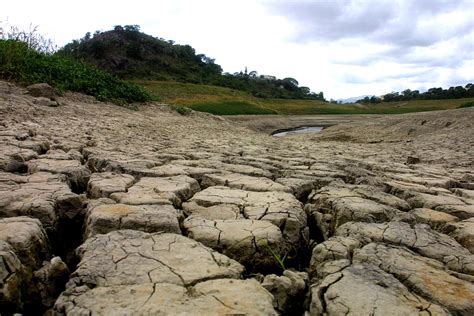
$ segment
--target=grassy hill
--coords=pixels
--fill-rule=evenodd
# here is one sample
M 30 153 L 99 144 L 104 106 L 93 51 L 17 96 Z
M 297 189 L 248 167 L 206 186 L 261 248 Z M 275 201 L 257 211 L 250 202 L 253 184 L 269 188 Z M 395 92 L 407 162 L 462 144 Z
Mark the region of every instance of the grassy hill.
M 256 71 L 233 73 L 222 73 L 222 67 L 215 63 L 213 59 L 203 54 L 197 54 L 194 48 L 188 45 L 181 45 L 142 33 L 138 25 L 129 25 L 125 26 L 115 26 L 113 30 L 97 32 L 92 35 L 88 33 L 81 39 L 72 41 L 57 52 L 58 55 L 80 61 L 84 61 L 123 79 L 133 79 L 171 81 L 219 86 L 247 92 L 257 97 L 266 98 L 301 99 L 324 100 L 324 92 L 314 93 L 308 87 L 300 86 L 297 80 L 289 77 L 281 79 L 271 76 L 258 75 Z
M 235 90 L 227 88 L 208 85 L 161 81 L 154 81 L 140 80 L 134 82 L 143 87 L 152 95 L 160 101 L 175 106 L 186 107 L 196 110 L 221 115 L 254 114 L 310 115 L 323 114 L 397 114 L 426 111 L 441 110 L 458 108 L 467 103 L 474 102 L 474 98 L 442 100 L 422 100 L 391 102 L 384 102 L 377 104 L 353 104 L 337 105 L 317 100 L 305 100 L 269 99 L 257 98 L 247 92 Z

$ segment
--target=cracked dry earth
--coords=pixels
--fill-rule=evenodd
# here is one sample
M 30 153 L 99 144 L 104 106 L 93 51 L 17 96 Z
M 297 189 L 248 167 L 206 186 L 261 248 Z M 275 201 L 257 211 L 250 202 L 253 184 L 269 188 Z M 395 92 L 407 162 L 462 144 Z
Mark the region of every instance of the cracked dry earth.
M 85 96 L 70 94 L 58 99 L 59 107 L 45 107 L 23 89 L 0 81 L 0 314 L 97 315 L 153 315 L 160 314 L 221 315 L 225 314 L 274 315 L 342 315 L 474 315 L 474 109 L 386 117 L 329 128 L 319 135 L 301 135 L 277 138 L 254 132 L 218 117 L 195 113 L 185 117 L 157 104 L 144 105 L 137 111 L 97 102 Z

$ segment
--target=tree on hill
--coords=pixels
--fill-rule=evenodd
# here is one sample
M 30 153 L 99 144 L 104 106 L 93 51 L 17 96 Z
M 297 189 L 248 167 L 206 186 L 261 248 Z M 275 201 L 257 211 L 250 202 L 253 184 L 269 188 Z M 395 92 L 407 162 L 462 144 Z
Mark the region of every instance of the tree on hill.
M 248 92 L 257 97 L 268 98 L 305 99 L 325 100 L 322 92 L 318 93 L 311 92 L 308 87 L 300 87 L 296 79 L 289 77 L 282 79 L 278 79 L 272 76 L 259 77 L 256 71 L 238 72 L 234 74 L 223 73 L 220 65 L 216 64 L 214 59 L 202 54 L 197 54 L 194 48 L 188 45 L 181 45 L 142 33 L 138 25 L 115 25 L 113 30 L 102 32 L 88 33 L 81 39 L 73 41 L 58 51 L 58 55 L 87 62 L 118 76 L 124 79 L 140 79 L 165 80 L 205 84 L 221 86 Z
M 222 71 L 221 67 L 214 63 L 213 59 L 201 54 L 197 55 L 194 49 L 188 45 L 178 45 L 141 33 L 139 25 L 127 25 L 123 26 L 117 25 L 113 30 L 104 32 L 97 32 L 91 37 L 89 32 L 83 38 L 68 44 L 58 51 L 60 55 L 85 61 L 125 79 L 142 79 L 173 80 L 199 83 L 208 81 L 214 76 L 219 76 Z
M 463 98 L 474 97 L 474 86 L 472 83 L 468 83 L 465 87 L 459 86 L 451 87 L 447 89 L 444 89 L 440 87 L 434 87 L 429 89 L 425 92 L 421 93 L 417 90 L 413 90 L 407 89 L 401 92 L 393 92 L 383 95 L 381 98 L 373 97 L 372 98 L 366 97 L 357 101 L 361 103 L 379 103 L 383 100 L 385 102 L 410 101 L 408 100 L 424 100 L 447 99 L 456 99 Z

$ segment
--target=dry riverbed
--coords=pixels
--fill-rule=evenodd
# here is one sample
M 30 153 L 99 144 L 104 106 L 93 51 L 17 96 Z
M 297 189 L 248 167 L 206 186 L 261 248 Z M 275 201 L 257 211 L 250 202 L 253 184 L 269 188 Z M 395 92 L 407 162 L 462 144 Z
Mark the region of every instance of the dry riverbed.
M 58 105 L 28 94 L 24 89 L 0 81 L 0 314 L 49 312 L 54 315 L 167 314 L 223 315 L 228 314 L 273 315 L 283 314 L 338 315 L 474 314 L 474 109 L 467 109 L 383 117 L 311 117 L 222 118 L 197 112 L 183 116 L 160 104 L 143 105 L 136 111 L 102 103 L 83 95 L 71 94 L 56 98 Z M 315 120 L 333 125 L 320 133 L 275 138 L 268 134 L 277 129 L 307 125 Z

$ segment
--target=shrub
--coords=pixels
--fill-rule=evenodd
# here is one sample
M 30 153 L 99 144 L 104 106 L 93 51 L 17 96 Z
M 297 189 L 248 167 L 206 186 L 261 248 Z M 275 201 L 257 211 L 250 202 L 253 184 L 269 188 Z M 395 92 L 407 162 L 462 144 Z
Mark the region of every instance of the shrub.
M 45 37 L 38 32 L 38 27 L 30 24 L 28 29 L 21 29 L 16 26 L 9 25 L 8 22 L 0 22 L 0 40 L 12 40 L 26 43 L 27 46 L 32 49 L 39 52 L 48 54 L 52 54 L 57 48 L 53 41 Z
M 190 114 L 192 110 L 190 108 L 182 106 L 172 106 L 170 107 L 178 113 L 182 115 L 186 115 Z
M 465 108 L 474 107 L 474 101 L 469 101 L 471 102 L 467 102 L 462 104 L 457 108 Z
M 111 75 L 92 66 L 60 56 L 41 53 L 29 48 L 27 43 L 14 40 L 0 40 L 0 78 L 13 81 L 27 85 L 42 82 L 46 82 L 60 91 L 68 90 L 85 93 L 94 96 L 101 101 L 110 101 L 122 105 L 134 102 L 143 102 L 151 99 L 150 95 L 144 90 L 135 85 L 121 80 L 116 77 Z

